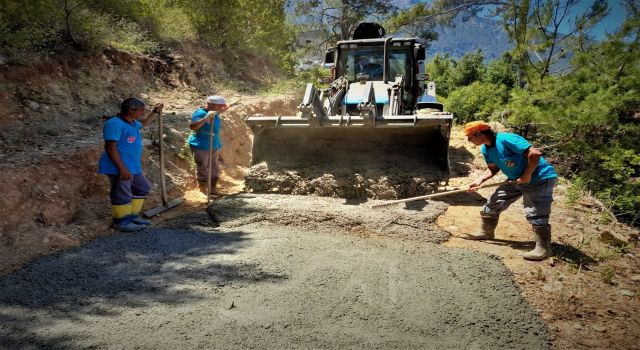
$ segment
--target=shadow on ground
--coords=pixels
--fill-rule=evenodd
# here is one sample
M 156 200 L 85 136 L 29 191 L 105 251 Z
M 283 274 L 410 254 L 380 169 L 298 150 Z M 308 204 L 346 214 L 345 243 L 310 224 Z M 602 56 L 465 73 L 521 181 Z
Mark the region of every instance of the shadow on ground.
M 471 172 L 471 168 L 468 164 L 474 159 L 474 155 L 469 152 L 465 147 L 461 146 L 459 147 L 450 147 L 449 149 L 450 167 L 451 175 L 455 177 L 458 176 L 465 176 Z
M 591 266 L 597 264 L 597 260 L 596 260 L 579 249 L 571 245 L 565 244 L 552 243 L 552 250 L 554 258 L 569 264 L 579 266 L 583 269 L 589 270 Z M 485 243 L 502 246 L 507 246 L 515 250 L 526 252 L 532 250 L 535 246 L 535 241 L 520 241 L 500 239 L 494 239 L 492 240 L 484 240 Z
M 583 269 L 590 270 L 591 266 L 599 264 L 597 263 L 599 262 L 592 257 L 586 254 L 581 250 L 569 244 L 557 244 L 553 243 L 552 246 L 554 257 L 559 260 L 569 264 L 578 266 Z
M 181 288 L 185 285 L 197 285 L 203 288 L 219 288 L 236 281 L 247 283 L 275 282 L 287 277 L 278 273 L 271 273 L 254 264 L 235 264 L 225 261 L 223 256 L 236 253 L 251 243 L 245 232 L 213 233 L 195 229 L 196 225 L 187 224 L 184 229 L 149 229 L 141 233 L 123 234 L 96 240 L 88 244 L 40 259 L 19 270 L 0 279 L 0 346 L 18 347 L 22 344 L 41 344 L 47 348 L 64 344 L 67 340 L 63 338 L 39 339 L 30 327 L 36 327 L 31 320 L 24 319 L 24 315 L 44 314 L 53 319 L 81 319 L 90 315 L 107 316 L 117 316 L 121 307 L 142 308 L 150 304 L 182 304 L 200 300 L 200 295 L 191 288 Z M 206 223 L 196 220 L 196 224 Z

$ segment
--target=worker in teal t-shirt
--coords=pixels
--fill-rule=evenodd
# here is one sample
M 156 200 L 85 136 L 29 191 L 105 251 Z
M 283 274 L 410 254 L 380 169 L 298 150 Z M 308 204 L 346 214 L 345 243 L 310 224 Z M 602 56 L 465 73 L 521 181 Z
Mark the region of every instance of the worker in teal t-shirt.
M 141 161 L 143 146 L 140 130 L 152 120 L 152 116 L 161 112 L 163 107 L 162 103 L 156 104 L 153 109 L 143 118 L 146 104 L 139 98 L 128 98 L 122 102 L 119 114 L 109 119 L 103 127 L 103 137 L 105 144 L 105 150 L 99 160 L 98 173 L 108 176 L 110 183 L 110 196 L 114 223 L 114 227 L 121 231 L 138 231 L 151 223 L 144 219 L 139 216 L 146 196 L 150 190 L 149 183 L 143 174 Z
M 519 198 L 523 197 L 524 212 L 527 220 L 532 226 L 536 245 L 534 250 L 523 254 L 523 258 L 530 260 L 543 260 L 551 255 L 551 228 L 549 224 L 549 219 L 553 197 L 553 190 L 556 184 L 557 175 L 554 169 L 542 156 L 539 150 L 535 148 L 525 139 L 517 134 L 501 132 L 494 132 L 488 124 L 481 121 L 466 123 L 464 131 L 469 141 L 480 147 L 488 168 L 481 176 L 469 185 L 469 191 L 476 191 L 482 184 L 500 171 L 504 173 L 511 182 L 498 186 L 481 211 L 482 224 L 480 232 L 467 234 L 464 238 L 473 240 L 494 239 L 495 231 L 500 213 L 506 209 Z
M 222 144 L 220 139 L 221 123 L 220 114 L 229 108 L 224 98 L 220 96 L 214 95 L 207 98 L 207 106 L 199 108 L 192 114 L 190 128 L 192 131 L 187 141 L 191 147 L 196 165 L 196 175 L 199 187 L 202 192 L 207 193 L 208 179 L 211 178 L 211 189 L 210 194 L 217 195 L 221 194 L 215 189 L 219 178 L 219 152 L 222 148 Z M 210 133 L 213 133 L 213 141 L 210 145 Z

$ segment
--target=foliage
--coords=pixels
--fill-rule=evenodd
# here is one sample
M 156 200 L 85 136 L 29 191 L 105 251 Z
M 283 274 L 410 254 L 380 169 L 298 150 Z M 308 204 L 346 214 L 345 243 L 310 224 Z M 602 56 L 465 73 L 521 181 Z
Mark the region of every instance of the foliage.
M 430 79 L 436 83 L 437 93 L 441 96 L 447 97 L 451 91 L 456 87 L 453 84 L 453 71 L 456 65 L 456 61 L 447 54 L 446 55 L 436 54 L 432 60 L 427 64 L 426 69 L 429 75 Z
M 450 92 L 454 90 L 471 84 L 477 81 L 484 81 L 487 68 L 483 62 L 484 58 L 482 52 L 480 51 L 473 53 L 467 53 L 457 61 L 448 55 L 436 54 L 432 60 L 427 65 L 426 69 L 430 77 L 437 85 L 438 94 L 445 97 L 449 96 Z
M 27 1 L 7 0 L 0 3 L 0 41 L 2 53 L 6 56 L 9 62 L 20 63 L 73 48 L 79 50 L 96 50 L 108 45 L 131 52 L 153 54 L 163 48 L 189 41 L 227 49 L 237 52 L 248 51 L 259 52 L 284 66 L 291 63 L 287 55 L 293 35 L 287 22 L 284 10 L 285 0 L 269 0 L 257 2 L 246 0 L 185 0 L 181 1 L 167 0 L 33 0 Z
M 466 86 L 477 81 L 482 81 L 485 71 L 485 67 L 483 63 L 484 58 L 481 51 L 474 53 L 467 53 L 457 62 L 455 70 L 453 71 L 452 80 L 454 86 Z
M 556 146 L 549 152 L 559 159 L 565 159 L 560 167 L 566 176 L 574 176 L 581 179 L 586 190 L 592 193 L 620 218 L 635 224 L 640 222 L 640 134 L 637 116 L 640 112 L 640 73 L 638 11 L 630 8 L 628 18 L 618 32 L 608 37 L 605 41 L 585 46 L 576 53 L 569 74 L 551 76 L 542 84 L 533 84 L 526 88 L 514 90 L 509 107 L 512 113 L 508 121 L 514 128 L 523 132 L 529 132 L 541 142 Z
M 294 0 L 293 2 L 295 17 L 301 28 L 308 30 L 320 30 L 330 34 L 328 41 L 334 43 L 340 40 L 345 40 L 349 39 L 360 22 L 375 19 L 382 21 L 397 11 L 397 7 L 392 2 L 381 0 Z
M 472 16 L 484 10 L 488 10 L 492 16 L 500 19 L 511 40 L 516 45 L 512 54 L 518 64 L 519 74 L 524 82 L 541 82 L 551 74 L 555 62 L 564 57 L 566 51 L 574 49 L 591 39 L 589 35 L 591 29 L 604 18 L 608 12 L 607 0 L 593 0 L 591 8 L 570 16 L 581 0 L 536 0 L 435 0 L 430 2 L 419 2 L 409 9 L 400 13 L 390 20 L 397 28 L 423 26 L 432 27 L 434 23 L 442 24 L 451 23 L 456 16 Z
M 514 50 L 482 68 L 479 57 L 469 56 L 457 61 L 447 56 L 436 55 L 426 68 L 435 82 L 448 110 L 453 111 L 457 122 L 500 117 L 507 127 L 531 140 L 534 145 L 543 150 L 561 174 L 574 180 L 576 184 L 574 196 L 581 192 L 592 194 L 619 218 L 637 226 L 640 222 L 640 93 L 640 0 L 626 0 L 627 18 L 618 30 L 599 43 L 591 38 L 590 31 L 608 11 L 606 1 L 594 0 L 588 10 L 569 19 L 569 11 L 577 1 L 485 1 L 463 0 L 444 1 L 436 0 L 430 3 L 419 4 L 420 10 L 402 14 L 402 20 L 407 23 L 439 14 L 443 17 L 452 19 L 463 10 L 477 11 L 487 4 L 494 4 L 493 14 L 501 19 L 515 46 Z M 556 70 L 556 61 L 569 51 L 573 57 L 569 65 Z M 560 24 L 568 19 L 573 27 L 569 32 L 559 33 Z
M 506 86 L 476 81 L 471 84 L 453 91 L 444 102 L 446 109 L 454 114 L 455 122 L 463 124 L 475 120 L 488 120 L 494 112 L 496 107 L 502 105 L 508 97 L 508 92 Z
M 105 46 L 111 46 L 126 51 L 136 53 L 155 53 L 159 48 L 159 43 L 152 39 L 150 36 L 140 25 L 125 18 L 114 18 L 107 15 L 94 13 L 89 11 L 83 11 L 74 17 L 72 23 L 79 33 L 76 38 L 83 42 L 85 46 L 95 50 Z
M 56 15 L 61 16 L 60 9 L 56 9 L 49 1 L 31 1 L 23 4 L 22 1 L 12 0 L 0 2 L 0 49 L 10 62 L 25 63 L 33 56 L 48 55 L 56 48 L 56 44 L 61 40 L 61 33 L 56 26 L 55 22 L 50 19 Z
M 517 67 L 510 53 L 506 51 L 500 59 L 489 62 L 486 67 L 485 81 L 495 84 L 499 84 L 504 85 L 508 88 L 515 88 L 518 82 Z
M 320 82 L 320 78 L 328 78 L 331 74 L 330 70 L 319 66 L 314 66 L 312 69 L 305 71 L 298 72 L 292 79 L 285 80 L 271 86 L 265 91 L 262 93 L 269 95 L 288 94 L 293 92 L 304 93 L 307 83 L 313 83 L 318 88 L 325 88 L 329 85 Z

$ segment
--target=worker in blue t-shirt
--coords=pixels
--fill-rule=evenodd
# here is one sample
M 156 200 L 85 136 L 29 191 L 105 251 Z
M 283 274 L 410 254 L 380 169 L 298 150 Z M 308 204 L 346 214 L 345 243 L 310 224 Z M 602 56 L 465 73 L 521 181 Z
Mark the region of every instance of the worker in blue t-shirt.
M 501 132 L 497 133 L 492 130 L 489 124 L 479 121 L 475 121 L 466 124 L 464 130 L 465 134 L 470 142 L 477 146 L 481 146 L 481 151 L 489 168 L 481 176 L 469 185 L 469 191 L 476 191 L 482 184 L 500 171 L 504 173 L 511 182 L 498 186 L 481 211 L 482 224 L 480 232 L 469 234 L 462 238 L 474 240 L 494 239 L 494 232 L 497 225 L 500 213 L 506 209 L 519 198 L 523 197 L 524 212 L 527 220 L 532 226 L 536 244 L 535 249 L 522 255 L 524 259 L 531 260 L 542 260 L 552 255 L 551 246 L 551 228 L 549 224 L 549 219 L 553 197 L 553 192 L 557 179 L 557 175 L 554 169 L 542 156 L 539 150 L 535 148 L 525 139 L 517 134 Z
M 220 157 L 219 152 L 222 148 L 222 144 L 220 138 L 221 124 L 220 113 L 226 111 L 229 107 L 223 97 L 215 95 L 208 97 L 206 107 L 199 108 L 192 114 L 191 121 L 189 126 L 192 131 L 187 141 L 190 145 L 196 165 L 196 176 L 200 190 L 205 193 L 207 192 L 208 182 L 209 176 L 211 179 L 211 189 L 210 194 L 215 195 L 221 195 L 216 189 L 219 176 L 219 163 Z M 213 141 L 210 145 L 210 137 L 213 136 Z M 213 130 L 211 128 L 213 122 Z
M 146 103 L 139 98 L 128 98 L 122 102 L 119 114 L 109 119 L 103 127 L 103 136 L 105 143 L 105 152 L 100 156 L 98 173 L 108 176 L 110 183 L 110 196 L 115 229 L 122 231 L 136 231 L 144 228 L 151 222 L 140 217 L 140 213 L 146 196 L 150 190 L 150 185 L 142 172 L 141 158 L 143 150 L 142 138 L 140 129 L 150 123 L 154 114 L 159 114 L 163 107 L 163 103 L 155 104 L 154 109 L 144 116 Z

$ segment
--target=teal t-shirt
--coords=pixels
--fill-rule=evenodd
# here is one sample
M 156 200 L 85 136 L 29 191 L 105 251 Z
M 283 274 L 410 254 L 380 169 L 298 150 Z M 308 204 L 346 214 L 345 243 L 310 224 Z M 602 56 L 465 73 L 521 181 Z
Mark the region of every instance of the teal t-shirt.
M 116 141 L 116 147 L 120 155 L 122 161 L 130 173 L 134 175 L 141 174 L 142 170 L 141 160 L 143 149 L 142 137 L 140 131 L 143 126 L 139 121 L 135 120 L 131 123 L 118 116 L 109 119 L 103 127 L 103 139 L 106 141 Z M 99 160 L 99 165 L 98 174 L 113 175 L 119 174 L 119 170 L 104 150 Z
M 530 148 L 531 144 L 525 139 L 517 134 L 509 133 L 496 133 L 495 145 L 489 147 L 482 145 L 481 151 L 487 164 L 494 164 L 511 180 L 516 180 L 522 175 L 528 163 L 528 159 L 524 156 L 524 152 Z M 531 182 L 539 181 L 558 177 L 555 170 L 542 156 L 537 166 L 532 175 Z
M 209 135 L 211 124 L 207 121 L 198 129 L 192 131 L 187 141 L 193 147 L 197 149 L 209 149 Z M 220 138 L 221 122 L 218 111 L 216 113 L 213 122 L 213 150 L 220 150 L 222 146 Z M 206 118 L 208 112 L 205 108 L 200 108 L 192 114 L 191 121 L 194 122 L 201 120 L 202 118 Z

